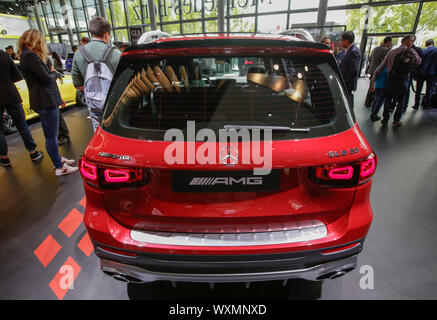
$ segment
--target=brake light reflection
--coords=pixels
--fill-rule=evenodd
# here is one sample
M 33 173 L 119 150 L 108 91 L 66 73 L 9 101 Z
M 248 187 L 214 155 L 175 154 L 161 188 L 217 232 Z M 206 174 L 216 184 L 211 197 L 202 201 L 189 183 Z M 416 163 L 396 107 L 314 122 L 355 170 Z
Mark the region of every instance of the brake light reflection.
M 353 175 L 353 167 L 351 166 L 346 166 L 348 167 L 335 168 L 330 170 L 328 173 L 329 178 L 334 179 L 347 180 L 352 179 Z
M 115 182 L 128 182 L 129 180 L 129 173 L 128 171 L 120 170 L 107 169 L 104 171 L 104 175 L 106 182 L 112 183 Z

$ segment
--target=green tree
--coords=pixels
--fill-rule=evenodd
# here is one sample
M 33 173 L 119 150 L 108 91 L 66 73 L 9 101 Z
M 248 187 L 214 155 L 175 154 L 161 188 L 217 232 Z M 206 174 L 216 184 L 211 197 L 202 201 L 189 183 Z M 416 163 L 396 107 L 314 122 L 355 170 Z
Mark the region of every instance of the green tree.
M 433 37 L 436 41 L 437 33 L 437 2 L 428 2 L 423 5 L 420 18 L 417 29 L 417 35 L 423 35 L 423 38 L 427 39 Z
M 215 20 L 210 20 L 205 22 L 205 31 L 208 32 L 218 32 L 218 21 L 217 23 L 218 9 L 216 4 L 211 10 L 206 10 L 205 8 L 205 17 L 208 18 L 215 18 Z
M 364 10 L 358 9 L 352 9 L 350 10 L 346 10 L 347 21 L 346 24 L 347 24 L 346 28 L 357 33 L 361 30 L 362 26 L 362 22 L 363 18 Z M 360 0 L 348 0 L 347 3 L 350 4 L 360 3 Z
M 255 30 L 255 24 L 254 19 L 256 19 L 251 17 L 249 18 L 240 18 L 242 17 L 238 18 L 231 19 L 231 25 L 230 23 L 231 32 L 254 32 Z M 254 13 L 254 9 L 251 5 L 250 7 L 250 2 L 248 2 L 249 6 L 246 8 L 240 8 L 236 5 L 235 4 L 234 8 L 230 7 L 230 12 L 231 16 L 246 13 Z
M 141 13 L 141 7 L 140 0 L 129 0 L 128 3 L 128 13 L 129 25 L 133 26 L 142 24 Z
M 412 4 L 405 4 L 385 6 L 376 7 L 372 7 L 371 12 L 371 19 L 370 17 L 368 32 L 375 33 L 398 32 L 407 32 L 412 31 L 419 5 L 417 2 Z M 417 31 L 419 32 L 426 30 L 435 31 L 437 27 L 437 2 L 429 2 L 424 4 L 422 11 L 420 20 Z M 354 31 L 362 30 L 364 10 L 354 9 L 346 12 L 347 18 L 347 28 Z M 359 3 L 362 1 L 360 0 L 348 0 L 348 4 Z

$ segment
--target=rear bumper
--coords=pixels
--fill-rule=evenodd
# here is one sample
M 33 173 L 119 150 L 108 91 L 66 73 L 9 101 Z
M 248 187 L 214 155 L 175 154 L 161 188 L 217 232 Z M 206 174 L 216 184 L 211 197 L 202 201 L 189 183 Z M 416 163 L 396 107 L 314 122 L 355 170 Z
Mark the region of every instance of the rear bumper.
M 243 282 L 277 280 L 297 278 L 312 280 L 320 280 L 350 271 L 356 266 L 357 256 L 361 251 L 373 217 L 368 198 L 370 188 L 370 183 L 357 188 L 357 194 L 350 209 L 331 223 L 326 223 L 327 235 L 318 239 L 291 243 L 281 243 L 280 239 L 272 244 L 263 243 L 255 245 L 217 246 L 201 246 L 197 243 L 170 243 L 150 242 L 155 239 L 138 239 L 132 236 L 132 228 L 121 224 L 104 210 L 105 206 L 99 193 L 92 192 L 85 186 L 87 201 L 84 222 L 95 248 L 95 253 L 101 260 L 101 267 L 104 272 L 119 279 L 127 279 L 134 282 L 147 282 L 159 280 L 196 282 Z
M 315 281 L 336 277 L 344 274 L 354 269 L 357 265 L 357 255 L 362 250 L 364 238 L 348 246 L 340 247 L 334 253 L 324 253 L 325 251 L 315 250 L 291 253 L 227 256 L 198 256 L 155 254 L 136 252 L 125 252 L 130 255 L 124 255 L 122 251 L 118 253 L 109 252 L 110 248 L 106 248 L 95 243 L 95 251 L 101 262 L 101 268 L 103 272 L 120 280 L 125 280 L 133 282 L 150 282 L 159 280 L 183 282 L 245 282 L 296 279 L 297 278 Z
M 229 282 L 245 282 L 266 281 L 294 279 L 298 278 L 313 281 L 318 281 L 330 278 L 338 277 L 352 271 L 357 265 L 357 256 L 353 256 L 340 260 L 338 260 L 303 269 L 278 271 L 250 273 L 238 273 L 224 274 L 218 273 L 214 274 L 176 273 L 167 273 L 154 271 L 109 260 L 101 259 L 101 268 L 103 272 L 120 280 L 124 280 L 128 282 L 138 283 L 151 282 L 160 280 L 164 281 L 187 282 L 206 282 L 210 283 Z

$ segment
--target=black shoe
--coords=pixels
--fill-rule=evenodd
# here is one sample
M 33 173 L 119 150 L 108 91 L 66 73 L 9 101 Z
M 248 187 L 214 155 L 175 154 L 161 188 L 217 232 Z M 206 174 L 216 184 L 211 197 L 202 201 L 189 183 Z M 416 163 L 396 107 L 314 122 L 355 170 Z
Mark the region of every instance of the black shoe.
M 402 126 L 404 124 L 402 122 L 398 122 L 394 121 L 392 126 L 394 127 L 392 128 L 397 128 Z
M 0 165 L 4 166 L 5 167 L 11 166 L 11 164 L 9 158 L 0 158 Z
M 419 106 L 417 105 L 415 105 L 411 107 L 414 109 L 417 110 L 419 109 Z
M 383 127 L 387 126 L 388 122 L 388 120 L 383 119 L 381 122 Z
M 30 157 L 32 161 L 36 161 L 44 157 L 44 156 L 43 152 L 37 151 L 33 152 L 35 153 L 30 153 Z
M 62 137 L 58 139 L 58 145 L 62 145 L 68 142 L 69 140 L 69 138 L 66 138 Z
M 381 117 L 373 115 L 371 115 L 370 118 L 372 121 L 378 121 L 382 118 Z

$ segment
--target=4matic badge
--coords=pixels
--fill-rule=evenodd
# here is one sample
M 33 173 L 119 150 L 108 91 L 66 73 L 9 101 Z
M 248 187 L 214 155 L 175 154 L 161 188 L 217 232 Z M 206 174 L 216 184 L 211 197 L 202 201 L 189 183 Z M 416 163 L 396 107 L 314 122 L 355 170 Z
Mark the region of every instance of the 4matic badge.
M 359 148 L 349 148 L 351 149 L 336 151 L 332 151 L 328 152 L 329 159 L 330 158 L 345 156 L 353 154 L 359 153 Z

